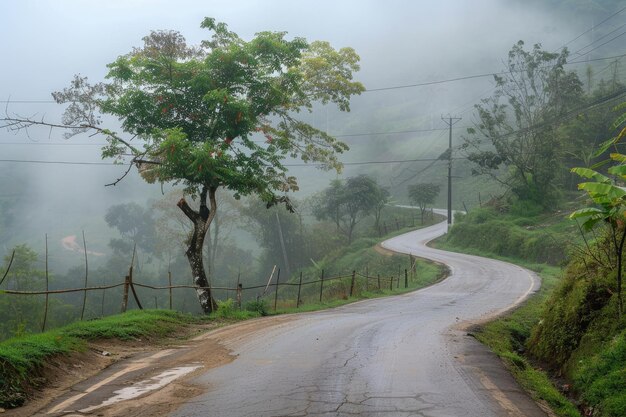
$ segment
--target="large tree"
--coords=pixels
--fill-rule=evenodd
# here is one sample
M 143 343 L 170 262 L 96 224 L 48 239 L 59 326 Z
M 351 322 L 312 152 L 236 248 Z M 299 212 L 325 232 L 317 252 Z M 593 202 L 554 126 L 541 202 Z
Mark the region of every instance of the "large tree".
M 536 45 L 529 51 L 525 50 L 523 41 L 519 41 L 509 52 L 507 66 L 503 72 L 494 76 L 496 87 L 494 94 L 476 106 L 478 120 L 473 128 L 468 129 L 469 134 L 464 145 L 471 161 L 475 163 L 475 173 L 487 174 L 505 186 L 520 198 L 533 200 L 546 204 L 556 189 L 561 150 L 557 130 L 563 117 L 580 103 L 582 96 L 582 85 L 576 73 L 566 71 L 564 67 L 568 56 L 567 48 L 556 54 L 542 50 L 540 45 Z
M 287 39 L 285 32 L 261 32 L 248 42 L 229 30 L 225 24 L 206 17 L 201 26 L 212 32 L 211 38 L 194 47 L 188 45 L 180 33 L 172 31 L 156 31 L 144 38 L 144 45 L 110 63 L 106 82 L 90 85 L 85 78 L 77 76 L 70 87 L 53 95 L 58 103 L 69 103 L 61 127 L 71 129 L 72 134 L 93 130 L 104 135 L 109 144 L 103 149 L 103 157 L 121 158 L 130 153 L 145 180 L 182 184 L 187 195 L 198 202 L 194 209 L 184 197 L 177 204 L 193 225 L 186 253 L 193 275 L 200 304 L 205 312 L 213 311 L 214 305 L 203 261 L 204 240 L 218 210 L 217 189 L 226 188 L 237 196 L 256 194 L 269 206 L 280 203 L 290 206 L 286 192 L 298 190 L 296 179 L 289 175 L 283 162 L 286 157 L 300 157 L 304 162 L 317 161 L 327 168 L 341 168 L 336 154 L 347 150 L 346 144 L 298 119 L 298 112 L 312 109 L 314 103 L 334 103 L 343 111 L 349 111 L 349 98 L 365 89 L 351 77 L 358 68 L 359 56 L 350 48 L 334 49 L 326 42 L 308 42 L 301 38 Z M 121 132 L 103 128 L 101 114 L 113 115 L 121 120 Z M 13 128 L 27 128 L 37 121 L 7 118 Z

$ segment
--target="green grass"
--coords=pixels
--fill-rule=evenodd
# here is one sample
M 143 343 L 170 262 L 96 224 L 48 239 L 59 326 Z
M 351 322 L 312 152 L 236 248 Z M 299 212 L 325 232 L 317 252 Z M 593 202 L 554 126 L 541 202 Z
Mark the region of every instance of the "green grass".
M 44 333 L 27 335 L 13 338 L 0 342 L 0 407 L 9 408 L 21 405 L 25 399 L 25 390 L 29 382 L 37 373 L 43 363 L 52 356 L 68 354 L 74 351 L 80 351 L 85 349 L 89 340 L 116 338 L 122 340 L 130 340 L 142 337 L 162 337 L 175 332 L 182 326 L 194 323 L 198 323 L 205 319 L 185 314 L 163 310 L 136 310 L 122 314 L 84 322 L 79 322 Z

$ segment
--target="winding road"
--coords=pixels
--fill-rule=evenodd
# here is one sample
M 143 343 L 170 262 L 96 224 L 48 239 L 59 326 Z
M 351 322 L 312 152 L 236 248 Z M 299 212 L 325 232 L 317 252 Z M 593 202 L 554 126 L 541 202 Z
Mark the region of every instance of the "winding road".
M 300 315 L 295 319 L 226 345 L 239 357 L 231 363 L 203 374 L 196 381 L 209 387 L 208 391 L 173 414 L 180 417 L 199 416 L 407 416 L 546 416 L 544 412 L 524 394 L 502 367 L 501 362 L 462 330 L 466 324 L 490 317 L 516 305 L 538 288 L 540 282 L 529 271 L 508 263 L 428 248 L 425 243 L 445 233 L 446 222 L 396 237 L 381 243 L 384 248 L 433 260 L 448 265 L 451 271 L 450 277 L 431 287 L 405 295 L 366 301 L 326 311 Z
M 168 401 L 182 403 L 168 415 L 177 417 L 362 416 L 424 417 L 547 416 L 545 412 L 523 392 L 497 358 L 466 332 L 470 325 L 490 318 L 518 304 L 539 288 L 539 282 L 533 273 L 514 265 L 494 260 L 443 251 L 427 247 L 425 243 L 447 232 L 446 222 L 390 239 L 382 243 L 383 248 L 432 260 L 448 265 L 451 273 L 448 278 L 430 287 L 403 295 L 364 301 L 325 311 L 259 319 L 220 329 L 204 335 L 204 340 L 219 343 L 237 357 L 230 362 L 211 369 L 196 371 L 186 377 L 186 383 L 203 389 L 190 399 L 177 398 L 175 391 Z M 139 407 L 136 412 L 126 415 L 142 415 Z M 94 407 L 82 409 L 82 416 Z M 105 407 L 100 415 L 108 415 Z

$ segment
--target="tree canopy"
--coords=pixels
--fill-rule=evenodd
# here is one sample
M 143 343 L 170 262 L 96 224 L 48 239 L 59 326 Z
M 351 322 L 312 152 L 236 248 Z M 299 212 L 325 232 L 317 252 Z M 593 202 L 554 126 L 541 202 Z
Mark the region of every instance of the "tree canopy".
M 420 207 L 421 215 L 421 223 L 424 224 L 424 214 L 426 209 L 429 204 L 433 204 L 436 198 L 440 192 L 440 185 L 432 183 L 419 183 L 408 186 L 408 192 L 409 200 Z
M 342 232 L 347 238 L 350 244 L 352 241 L 355 227 L 362 219 L 377 209 L 383 201 L 386 202 L 388 198 L 388 193 L 382 189 L 373 179 L 365 175 L 360 175 L 343 181 L 335 180 L 319 196 L 313 208 L 313 212 L 316 218 L 330 220 L 336 225 L 338 231 Z
M 468 152 L 468 157 L 475 165 L 474 173 L 487 174 L 503 184 L 518 197 L 544 203 L 555 194 L 559 170 L 560 142 L 557 138 L 557 129 L 562 117 L 577 106 L 582 100 L 582 84 L 575 72 L 567 72 L 564 67 L 568 56 L 567 48 L 555 53 L 544 51 L 537 43 L 530 51 L 524 50 L 524 43 L 520 41 L 510 50 L 505 71 L 493 76 L 497 86 L 494 94 L 475 106 L 478 113 L 478 120 L 474 127 L 469 129 L 464 147 Z

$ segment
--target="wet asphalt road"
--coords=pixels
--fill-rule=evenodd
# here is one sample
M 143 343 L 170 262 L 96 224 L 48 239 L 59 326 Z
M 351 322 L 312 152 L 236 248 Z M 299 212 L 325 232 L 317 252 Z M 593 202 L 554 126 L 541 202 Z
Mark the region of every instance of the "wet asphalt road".
M 445 232 L 447 224 L 443 223 L 391 239 L 382 244 L 385 248 L 434 260 L 448 265 L 452 273 L 449 278 L 431 287 L 405 295 L 366 301 L 322 312 L 302 314 L 295 319 L 223 343 L 239 357 L 231 363 L 208 371 L 192 382 L 208 387 L 207 391 L 178 409 L 172 416 L 260 417 L 272 416 L 546 416 L 544 412 L 522 392 L 497 359 L 463 330 L 469 321 L 476 322 L 502 311 L 519 302 L 538 288 L 538 280 L 528 271 L 510 264 L 482 258 L 445 252 L 425 247 L 424 243 Z

